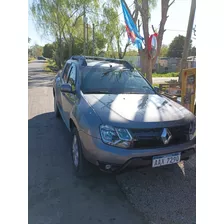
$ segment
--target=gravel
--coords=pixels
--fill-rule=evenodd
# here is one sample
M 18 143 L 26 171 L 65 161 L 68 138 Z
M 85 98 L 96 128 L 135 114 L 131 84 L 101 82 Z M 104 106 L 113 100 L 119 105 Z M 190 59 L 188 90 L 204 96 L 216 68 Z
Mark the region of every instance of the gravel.
M 127 172 L 117 176 L 117 182 L 120 187 L 128 199 L 135 208 L 141 212 L 150 223 L 163 224 L 189 224 L 196 223 L 196 155 L 186 162 L 157 168 L 145 168 Z

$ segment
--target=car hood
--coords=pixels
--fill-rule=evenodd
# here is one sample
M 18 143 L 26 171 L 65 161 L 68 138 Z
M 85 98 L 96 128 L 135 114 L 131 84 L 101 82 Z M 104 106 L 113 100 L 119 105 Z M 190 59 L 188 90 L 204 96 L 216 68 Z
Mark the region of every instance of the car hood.
M 195 116 L 189 111 L 182 106 L 167 98 L 156 94 L 84 94 L 85 98 L 89 104 L 94 110 L 104 123 L 108 124 L 119 125 L 120 123 L 129 125 L 131 123 L 136 127 L 142 127 L 146 125 L 146 128 L 149 122 L 151 125 L 155 124 L 158 128 L 158 123 L 162 124 L 163 123 L 171 124 L 176 123 L 181 123 L 184 121 L 188 121 Z

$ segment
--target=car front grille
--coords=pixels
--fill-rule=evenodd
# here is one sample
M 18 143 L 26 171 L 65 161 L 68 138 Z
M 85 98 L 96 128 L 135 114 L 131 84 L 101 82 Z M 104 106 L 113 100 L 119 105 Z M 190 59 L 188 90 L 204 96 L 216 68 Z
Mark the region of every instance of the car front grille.
M 169 143 L 168 144 L 164 144 L 161 138 L 161 135 L 165 127 L 161 128 L 145 129 L 132 129 L 130 130 L 132 135 L 134 139 L 133 147 L 131 148 L 145 148 L 149 149 L 150 148 L 165 147 L 173 145 L 181 144 L 187 142 L 189 139 L 189 124 L 185 125 L 172 127 L 168 127 L 168 128 L 172 135 L 172 137 Z

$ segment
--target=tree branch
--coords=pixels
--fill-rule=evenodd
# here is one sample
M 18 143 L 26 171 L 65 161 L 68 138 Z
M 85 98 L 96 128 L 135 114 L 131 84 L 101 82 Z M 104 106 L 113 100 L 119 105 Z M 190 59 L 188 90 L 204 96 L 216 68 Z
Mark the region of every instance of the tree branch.
M 78 10 L 77 8 L 73 13 L 69 16 L 68 17 L 64 24 L 63 23 L 62 29 L 64 29 L 64 27 L 66 24 L 74 15 Z
M 174 0 L 168 5 L 168 8 L 176 1 Z
M 78 21 L 78 19 L 84 15 L 84 13 L 82 13 L 77 17 L 76 18 L 74 24 L 73 22 L 73 27 L 75 27 Z
M 132 14 L 133 19 L 136 12 L 136 10 L 135 8 Z
M 136 24 L 138 17 L 139 11 L 137 9 L 135 12 L 135 16 L 133 18 L 134 20 L 135 25 Z
M 161 0 L 161 13 L 162 17 L 160 23 L 159 31 L 158 32 L 158 36 L 157 41 L 158 39 L 157 48 L 157 56 L 159 55 L 161 49 L 164 32 L 167 30 L 165 30 L 165 26 L 167 19 L 169 16 L 167 15 L 169 7 L 176 1 L 174 0 L 169 4 L 169 1 L 171 0 Z M 156 56 L 153 61 L 153 64 L 155 64 L 156 60 L 157 57 Z
M 142 8 L 139 4 L 137 0 L 134 0 L 134 3 L 137 11 L 140 11 L 142 14 Z
M 152 24 L 152 29 L 155 34 L 156 32 L 153 25 Z
M 131 44 L 129 40 L 126 44 L 124 51 L 122 55 L 122 59 L 123 59 L 126 53 L 128 46 L 132 45 Z
M 67 44 L 69 43 L 66 37 L 65 36 L 64 30 L 62 30 L 63 37 Z

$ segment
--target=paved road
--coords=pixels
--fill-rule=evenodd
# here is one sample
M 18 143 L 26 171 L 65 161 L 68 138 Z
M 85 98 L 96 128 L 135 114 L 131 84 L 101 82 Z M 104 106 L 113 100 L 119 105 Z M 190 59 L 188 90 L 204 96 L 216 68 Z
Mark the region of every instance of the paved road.
M 115 176 L 109 176 L 97 171 L 91 178 L 79 179 L 75 178 L 72 167 L 70 152 L 71 137 L 61 120 L 55 118 L 53 112 L 53 101 L 51 84 L 53 76 L 44 74 L 43 67 L 43 62 L 35 61 L 29 64 L 29 97 L 29 105 L 28 138 L 29 180 L 29 224 L 72 224 L 101 223 L 105 224 L 144 223 L 143 216 L 133 208 L 124 195 L 117 184 Z
M 170 79 L 178 81 L 178 77 L 156 77 L 152 78 L 153 80 L 153 84 L 158 84 L 167 83 L 165 82 L 172 80 Z

